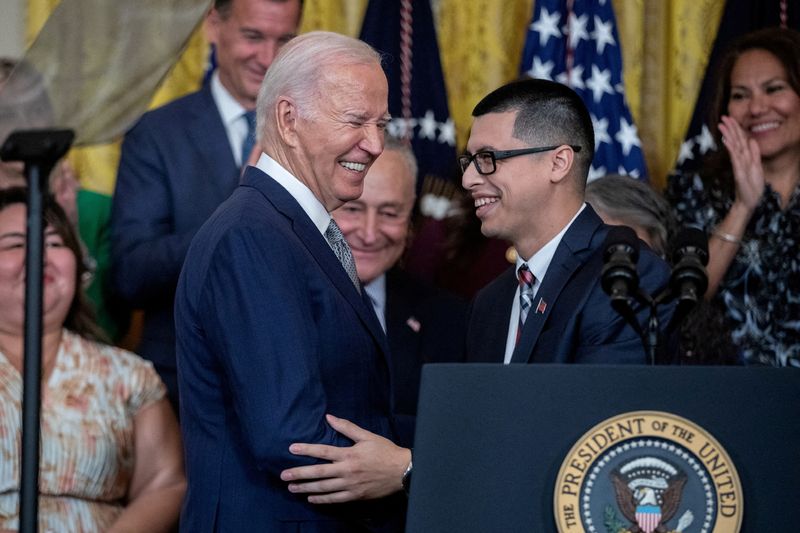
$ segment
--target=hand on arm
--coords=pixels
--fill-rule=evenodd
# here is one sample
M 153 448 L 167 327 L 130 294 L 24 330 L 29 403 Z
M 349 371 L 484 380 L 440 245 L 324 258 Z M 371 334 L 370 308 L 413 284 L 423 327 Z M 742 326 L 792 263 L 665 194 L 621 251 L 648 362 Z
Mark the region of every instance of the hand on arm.
M 355 444 L 347 448 L 316 444 L 296 443 L 289 447 L 291 453 L 330 461 L 329 463 L 298 467 L 285 470 L 281 473 L 281 479 L 289 483 L 290 492 L 308 494 L 309 503 L 338 503 L 355 500 L 380 498 L 402 490 L 402 477 L 411 460 L 411 450 L 396 445 L 387 439 L 363 429 L 347 420 L 328 415 L 327 419 L 332 428 L 352 440 Z
M 709 244 L 709 263 L 707 269 L 709 280 L 706 298 L 711 298 L 716 292 L 719 285 L 735 256 L 739 247 L 737 240 L 741 239 L 753 213 L 760 201 L 765 187 L 764 173 L 761 161 L 760 150 L 756 141 L 748 138 L 741 126 L 732 118 L 723 115 L 719 129 L 723 136 L 722 141 L 730 155 L 735 185 L 735 196 L 733 205 L 725 217 L 713 231 Z
M 163 399 L 140 410 L 135 417 L 134 441 L 136 462 L 128 493 L 128 504 L 111 527 L 109 533 L 149 531 L 154 532 L 168 532 L 177 522 L 186 485 L 184 473 L 181 440 L 177 422 L 167 399 Z

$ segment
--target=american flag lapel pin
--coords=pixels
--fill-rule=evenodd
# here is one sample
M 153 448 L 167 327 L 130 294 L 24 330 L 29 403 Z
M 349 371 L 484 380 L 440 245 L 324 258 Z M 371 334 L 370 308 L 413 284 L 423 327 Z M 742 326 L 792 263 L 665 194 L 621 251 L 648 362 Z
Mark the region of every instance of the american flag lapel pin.
M 536 313 L 539 314 L 544 314 L 546 310 L 547 306 L 547 303 L 542 299 L 544 298 L 540 298 L 536 308 Z
M 407 319 L 406 323 L 410 329 L 411 329 L 416 333 L 420 332 L 421 327 L 421 323 L 416 318 L 412 316 Z

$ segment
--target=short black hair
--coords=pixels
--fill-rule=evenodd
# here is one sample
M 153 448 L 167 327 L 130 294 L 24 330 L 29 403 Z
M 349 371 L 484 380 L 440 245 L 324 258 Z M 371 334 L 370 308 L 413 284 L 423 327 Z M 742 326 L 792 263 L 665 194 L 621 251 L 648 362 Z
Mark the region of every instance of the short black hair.
M 562 84 L 542 79 L 523 79 L 508 83 L 491 92 L 478 103 L 473 110 L 472 117 L 478 117 L 486 114 L 516 111 L 517 115 L 512 133 L 515 138 L 542 145 L 578 145 L 582 148 L 576 154 L 575 161 L 580 172 L 581 188 L 585 185 L 591 163 L 594 157 L 595 141 L 591 117 L 581 97 L 570 88 Z

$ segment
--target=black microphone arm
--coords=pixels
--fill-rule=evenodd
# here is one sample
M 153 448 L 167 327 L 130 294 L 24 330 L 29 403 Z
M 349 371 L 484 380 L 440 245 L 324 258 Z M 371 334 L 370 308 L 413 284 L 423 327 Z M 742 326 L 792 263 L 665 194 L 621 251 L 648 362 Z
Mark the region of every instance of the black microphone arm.
M 687 316 L 702 300 L 708 286 L 708 279 L 706 267 L 709 258 L 707 237 L 704 231 L 694 228 L 688 227 L 682 229 L 676 238 L 672 256 L 673 268 L 670 280 L 668 293 L 663 296 L 665 300 L 676 298 L 676 308 L 667 330 L 672 331 L 678 328 Z
M 636 264 L 639 256 L 639 243 L 635 233 L 631 228 L 624 226 L 612 226 L 602 246 L 604 250 L 604 264 L 601 276 L 601 284 L 604 291 L 609 295 L 612 307 L 641 335 L 642 331 L 635 314 L 634 303 L 638 294 L 639 280 Z

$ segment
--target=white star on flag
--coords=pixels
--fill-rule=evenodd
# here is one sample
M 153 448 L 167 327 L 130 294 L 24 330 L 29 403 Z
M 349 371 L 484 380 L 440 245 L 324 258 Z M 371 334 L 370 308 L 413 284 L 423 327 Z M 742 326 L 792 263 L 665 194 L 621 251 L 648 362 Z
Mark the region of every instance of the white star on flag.
M 608 127 L 609 123 L 608 118 L 605 117 L 598 119 L 592 114 L 590 114 L 592 120 L 595 137 L 595 149 L 597 149 L 601 143 L 611 144 L 612 140 L 608 133 Z
M 622 117 L 620 124 L 620 129 L 614 137 L 622 146 L 623 153 L 626 157 L 630 152 L 632 147 L 635 146 L 640 147 L 640 141 L 638 137 L 637 130 L 634 124 L 630 124 Z
M 704 155 L 710 151 L 716 150 L 717 146 L 715 141 L 707 125 L 703 123 L 702 129 L 700 135 L 696 136 L 697 145 L 701 154 Z
M 429 109 L 426 112 L 424 117 L 418 121 L 420 127 L 419 136 L 418 138 L 434 140 L 436 139 L 437 122 L 433 111 Z
M 550 61 L 543 63 L 539 57 L 534 57 L 532 67 L 528 70 L 528 74 L 532 77 L 535 78 L 552 80 L 552 76 L 551 73 L 554 67 L 554 63 Z
M 555 80 L 571 87 L 583 100 L 591 116 L 595 134 L 595 152 L 590 176 L 595 177 L 600 170 L 612 172 L 622 167 L 628 175 L 646 177 L 647 172 L 640 140 L 625 99 L 621 51 L 612 2 L 596 0 L 535 0 L 520 71 L 539 78 Z
M 581 89 L 585 88 L 583 77 L 584 67 L 581 65 L 576 65 L 568 72 L 563 72 L 557 76 L 557 81 L 574 89 Z
M 449 117 L 446 122 L 440 125 L 440 134 L 438 140 L 439 143 L 445 143 L 451 146 L 455 146 L 455 126 L 453 120 Z
M 611 21 L 603 22 L 601 18 L 596 15 L 594 17 L 594 26 L 595 28 L 591 35 L 596 41 L 596 49 L 598 54 L 602 56 L 606 45 L 616 45 L 613 35 L 613 30 Z
M 596 103 L 600 103 L 603 94 L 615 94 L 610 84 L 611 72 L 608 70 L 601 70 L 594 63 L 592 66 L 592 76 L 586 81 L 586 85 L 592 92 L 593 98 Z
M 681 144 L 677 161 L 679 166 L 687 160 L 693 159 L 694 155 L 693 151 L 694 147 L 694 142 L 692 139 L 688 139 Z
M 573 49 L 577 47 L 581 40 L 587 40 L 589 37 L 586 27 L 589 19 L 586 13 L 577 17 L 574 11 L 569 14 L 567 27 L 565 29 L 568 35 L 569 47 Z
M 551 36 L 557 38 L 561 36 L 561 31 L 557 28 L 560 21 L 561 15 L 556 12 L 551 14 L 545 9 L 543 9 L 541 17 L 535 22 L 530 25 L 530 29 L 539 34 L 539 38 L 540 46 L 545 46 L 548 40 Z

